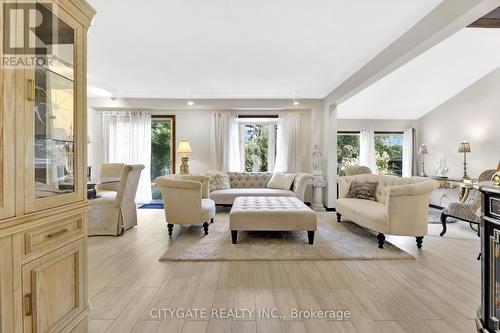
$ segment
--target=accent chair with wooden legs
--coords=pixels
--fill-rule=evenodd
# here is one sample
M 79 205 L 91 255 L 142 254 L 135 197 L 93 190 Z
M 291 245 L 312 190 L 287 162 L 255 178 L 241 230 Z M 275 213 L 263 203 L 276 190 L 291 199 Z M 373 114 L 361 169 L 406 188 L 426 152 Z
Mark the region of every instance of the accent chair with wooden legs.
M 174 225 L 203 224 L 204 232 L 207 236 L 209 224 L 214 222 L 215 214 L 215 202 L 209 198 L 208 187 L 209 177 L 204 176 L 184 175 L 173 175 L 169 176 L 162 176 L 155 179 L 156 185 L 160 188 L 163 198 L 169 237 L 172 236 Z

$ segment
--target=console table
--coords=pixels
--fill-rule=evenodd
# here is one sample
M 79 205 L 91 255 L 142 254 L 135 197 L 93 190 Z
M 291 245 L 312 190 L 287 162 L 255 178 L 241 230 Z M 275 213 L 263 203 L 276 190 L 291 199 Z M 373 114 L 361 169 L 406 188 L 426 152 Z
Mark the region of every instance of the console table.
M 461 201 L 461 199 L 464 194 L 460 186 L 462 179 L 447 178 L 434 176 L 435 177 L 429 177 L 439 182 L 439 188 L 433 191 L 431 195 L 430 205 L 438 208 L 443 209 L 448 207 L 449 203 L 454 202 Z

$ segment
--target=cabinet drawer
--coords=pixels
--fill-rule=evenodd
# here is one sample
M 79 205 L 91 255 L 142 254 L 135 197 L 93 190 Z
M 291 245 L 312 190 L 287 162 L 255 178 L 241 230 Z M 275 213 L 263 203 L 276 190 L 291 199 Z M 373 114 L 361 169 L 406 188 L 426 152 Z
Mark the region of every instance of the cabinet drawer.
M 30 254 L 39 252 L 49 248 L 54 247 L 78 235 L 83 235 L 83 219 L 81 215 L 76 216 L 52 222 L 44 226 L 25 231 L 22 238 L 24 243 L 23 250 L 24 256 L 29 256 Z

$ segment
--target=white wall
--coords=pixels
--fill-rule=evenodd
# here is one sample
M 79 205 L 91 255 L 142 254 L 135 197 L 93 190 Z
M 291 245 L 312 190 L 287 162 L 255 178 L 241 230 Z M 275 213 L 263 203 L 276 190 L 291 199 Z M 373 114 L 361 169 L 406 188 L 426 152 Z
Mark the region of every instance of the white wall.
M 418 120 L 419 136 L 419 144 L 424 144 L 428 146 L 429 153 L 426 157 L 426 170 L 428 175 L 433 175 L 436 169 L 441 156 L 445 156 L 448 161 L 449 172 L 448 177 L 455 177 L 460 178 L 463 174 L 463 155 L 457 152 L 460 141 L 470 141 L 472 153 L 468 154 L 468 175 L 472 178 L 477 178 L 481 172 L 487 169 L 495 169 L 500 159 L 500 67 Z
M 102 160 L 101 117 L 100 112 L 106 110 L 149 110 L 154 114 L 176 114 L 176 141 L 185 140 L 190 141 L 193 151 L 190 157 L 190 171 L 197 173 L 212 170 L 210 147 L 210 118 L 212 111 L 231 106 L 241 106 L 242 101 L 233 101 L 232 104 L 220 103 L 213 101 L 202 108 L 199 104 L 197 108 L 190 110 L 181 110 L 182 106 L 176 104 L 172 110 L 168 102 L 151 99 L 117 100 L 113 101 L 108 99 L 89 99 L 88 121 L 89 133 L 92 142 L 89 146 L 89 165 L 93 165 L 93 175 L 98 176 Z M 322 101 L 312 100 L 303 102 L 294 111 L 301 112 L 303 133 L 303 149 L 302 166 L 304 171 L 308 172 L 312 170 L 311 160 L 312 148 L 316 143 L 322 145 Z M 260 100 L 254 103 L 244 101 L 245 110 L 237 110 L 232 112 L 256 114 L 277 114 L 279 110 L 262 110 L 262 103 L 271 107 L 278 105 L 274 100 Z M 181 157 L 177 154 L 176 163 L 177 172 L 179 169 Z M 257 110 L 251 110 L 252 104 Z

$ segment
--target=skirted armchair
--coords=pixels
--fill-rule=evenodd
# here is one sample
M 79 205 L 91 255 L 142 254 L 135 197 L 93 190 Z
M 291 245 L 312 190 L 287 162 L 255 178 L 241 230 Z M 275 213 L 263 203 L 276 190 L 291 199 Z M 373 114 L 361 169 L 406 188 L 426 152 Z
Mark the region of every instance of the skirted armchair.
M 471 189 L 468 196 L 464 197 L 461 202 L 456 202 L 450 203 L 448 207 L 441 213 L 441 222 L 444 230 L 439 234 L 443 237 L 447 230 L 446 223 L 447 218 L 450 217 L 458 219 L 470 223 L 471 228 L 479 234 L 479 226 L 476 231 L 472 226 L 472 224 L 479 224 L 481 219 L 480 215 L 481 201 L 481 196 L 479 191 L 475 189 Z M 478 180 L 479 182 L 491 180 L 496 171 L 493 169 L 491 170 L 487 170 L 481 173 Z
M 101 191 L 105 190 L 118 191 L 123 170 L 126 164 L 122 163 L 103 163 L 101 167 L 100 178 L 100 182 L 97 186 L 97 191 L 102 190 Z
M 169 237 L 172 236 L 174 223 L 183 225 L 203 223 L 205 235 L 208 234 L 208 222 L 214 223 L 215 213 L 215 202 L 209 198 L 209 177 L 205 176 L 183 175 L 172 175 L 168 176 L 162 176 L 155 179 L 155 183 L 160 188 L 163 198 Z
M 98 190 L 96 199 L 90 201 L 90 206 L 88 226 L 88 236 L 101 235 L 120 235 L 125 231 L 137 225 L 137 213 L 135 201 L 136 194 L 141 173 L 145 165 L 126 165 L 123 169 L 117 191 L 111 190 Z

